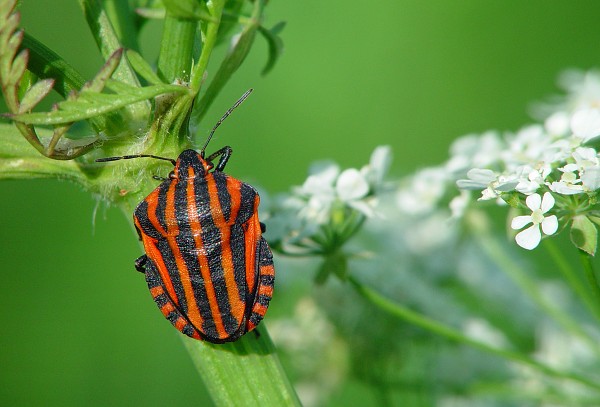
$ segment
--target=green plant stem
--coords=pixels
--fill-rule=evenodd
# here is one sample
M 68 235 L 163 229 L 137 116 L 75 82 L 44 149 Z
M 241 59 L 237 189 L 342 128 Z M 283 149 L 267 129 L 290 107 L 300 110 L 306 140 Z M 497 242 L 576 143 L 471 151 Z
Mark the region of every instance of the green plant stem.
M 592 294 L 589 288 L 585 286 L 581 278 L 577 275 L 576 271 L 566 259 L 565 259 L 562 251 L 558 249 L 553 239 L 548 238 L 544 240 L 544 246 L 561 272 L 567 282 L 577 295 L 579 299 L 583 302 L 593 316 L 600 321 L 600 302 Z
M 389 314 L 435 334 L 456 342 L 471 346 L 480 350 L 529 367 L 551 377 L 562 379 L 568 379 L 580 383 L 596 390 L 600 391 L 600 383 L 586 377 L 573 373 L 564 372 L 557 370 L 520 353 L 492 346 L 469 337 L 459 331 L 409 309 L 386 298 L 375 291 L 361 284 L 353 277 L 349 275 L 348 280 L 356 291 L 364 298 L 382 310 Z
M 209 14 L 217 21 L 206 21 L 206 29 L 204 33 L 204 39 L 201 53 L 197 63 L 193 70 L 191 79 L 190 80 L 190 87 L 195 94 L 199 92 L 202 84 L 203 78 L 207 68 L 212 52 L 217 40 L 217 36 L 224 7 L 224 0 L 214 0 L 206 4 Z
M 170 84 L 177 79 L 184 81 L 189 81 L 193 57 L 194 42 L 196 37 L 197 21 L 178 18 L 167 14 L 164 23 L 164 27 L 160 51 L 158 59 L 158 74 L 161 79 Z
M 235 342 L 218 345 L 208 344 L 181 336 L 193 362 L 217 406 L 248 405 L 301 406 L 300 402 L 294 390 L 284 372 L 272 342 L 264 326 L 259 326 L 260 337 L 251 332 Z
M 478 243 L 483 248 L 486 253 L 502 270 L 505 274 L 515 282 L 526 295 L 546 313 L 568 332 L 569 332 L 586 342 L 599 356 L 600 354 L 600 345 L 584 331 L 577 322 L 569 315 L 553 305 L 548 299 L 541 294 L 538 284 L 529 276 L 526 270 L 513 259 L 503 246 L 498 243 L 497 239 L 487 233 L 483 232 L 478 234 Z
M 592 256 L 580 250 L 579 252 L 582 265 L 587 279 L 594 296 L 595 302 L 596 304 L 600 304 L 600 287 L 594 268 L 592 261 Z

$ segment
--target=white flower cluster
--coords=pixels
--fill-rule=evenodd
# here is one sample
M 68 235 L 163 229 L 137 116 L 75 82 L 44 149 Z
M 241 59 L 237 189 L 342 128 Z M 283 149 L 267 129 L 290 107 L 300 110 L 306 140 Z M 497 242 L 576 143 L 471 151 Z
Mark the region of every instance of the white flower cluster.
M 516 235 L 516 242 L 522 247 L 530 250 L 536 247 L 541 240 L 540 226 L 544 234 L 551 235 L 559 229 L 559 219 L 566 226 L 573 215 L 592 210 L 600 187 L 600 157 L 593 145 L 600 133 L 600 74 L 596 72 L 581 73 L 570 72 L 563 76 L 562 84 L 568 94 L 562 103 L 545 107 L 546 115 L 543 123 L 530 125 L 513 134 L 486 133 L 480 136 L 467 136 L 456 141 L 452 148 L 453 156 L 448 163 L 447 168 L 458 173 L 466 171 L 466 178 L 456 180 L 460 189 L 482 191 L 479 200 L 497 199 L 501 204 L 508 203 L 518 208 L 528 208 L 532 214 L 528 216 L 516 216 L 510 225 L 514 229 L 521 229 L 530 224 L 530 226 Z M 573 200 L 568 196 L 576 196 Z
M 302 186 L 294 187 L 291 194 L 280 197 L 269 221 L 269 239 L 281 244 L 283 251 L 290 253 L 290 245 L 316 253 L 330 250 L 332 246 L 341 246 L 353 233 L 364 218 L 377 216 L 378 192 L 383 188 L 385 175 L 391 163 L 391 150 L 389 146 L 379 146 L 372 153 L 368 164 L 359 169 L 351 168 L 342 171 L 338 164 L 329 161 L 312 164 L 309 175 Z

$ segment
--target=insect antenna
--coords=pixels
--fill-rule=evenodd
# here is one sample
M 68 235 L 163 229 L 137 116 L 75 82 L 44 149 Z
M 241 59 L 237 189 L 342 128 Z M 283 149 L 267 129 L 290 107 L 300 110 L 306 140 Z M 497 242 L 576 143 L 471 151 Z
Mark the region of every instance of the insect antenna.
M 201 157 L 204 157 L 205 153 L 205 150 L 209 143 L 215 131 L 221 124 L 233 111 L 235 109 L 248 97 L 253 90 L 251 87 L 250 89 L 243 94 L 234 104 L 219 120 L 215 125 L 211 131 L 206 142 L 200 152 Z
M 171 162 L 175 167 L 176 163 L 176 160 L 169 158 L 146 154 L 138 154 L 134 155 L 130 155 L 111 157 L 100 158 L 95 160 L 97 162 L 106 162 L 115 161 L 119 160 L 126 159 L 145 158 L 143 157 L 158 159 L 167 161 Z

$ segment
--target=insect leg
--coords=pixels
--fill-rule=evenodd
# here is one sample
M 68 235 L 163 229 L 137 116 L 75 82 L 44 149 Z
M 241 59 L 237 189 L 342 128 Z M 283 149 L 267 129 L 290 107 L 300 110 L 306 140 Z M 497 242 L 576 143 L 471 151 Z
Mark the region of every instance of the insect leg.
M 143 255 L 141 256 L 135 260 L 135 268 L 138 272 L 145 273 L 146 271 L 146 267 L 147 261 L 148 259 L 146 255 Z
M 220 171 L 221 173 L 224 169 L 226 164 L 230 157 L 232 153 L 232 149 L 230 146 L 226 146 L 222 148 L 211 154 L 207 159 L 207 161 L 212 162 L 213 159 L 220 155 L 221 156 L 219 160 L 219 162 L 215 168 L 215 171 Z

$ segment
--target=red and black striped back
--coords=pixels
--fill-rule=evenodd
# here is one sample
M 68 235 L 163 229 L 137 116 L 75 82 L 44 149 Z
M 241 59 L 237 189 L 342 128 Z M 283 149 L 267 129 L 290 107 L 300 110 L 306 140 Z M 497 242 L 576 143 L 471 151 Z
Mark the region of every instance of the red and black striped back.
M 189 336 L 217 343 L 235 340 L 254 327 L 263 317 L 272 295 L 274 273 L 271 251 L 262 236 L 257 213 L 259 196 L 253 187 L 219 171 L 211 171 L 212 163 L 205 161 L 195 150 L 186 150 L 178 157 L 173 176 L 160 184 L 134 211 L 134 221 L 142 239 L 148 259 L 145 272 L 148 285 L 158 306 L 177 329 Z

